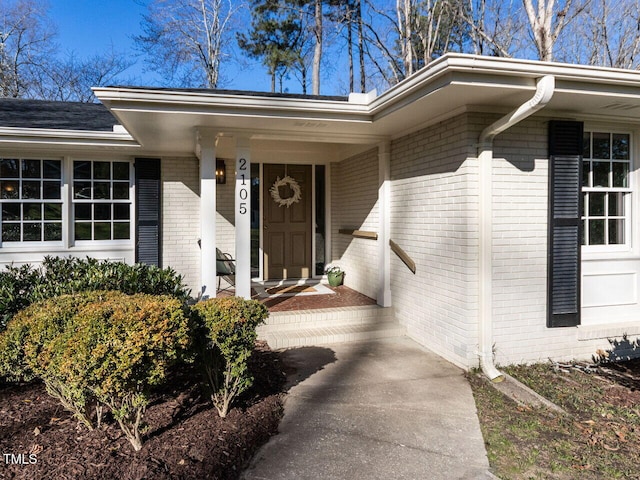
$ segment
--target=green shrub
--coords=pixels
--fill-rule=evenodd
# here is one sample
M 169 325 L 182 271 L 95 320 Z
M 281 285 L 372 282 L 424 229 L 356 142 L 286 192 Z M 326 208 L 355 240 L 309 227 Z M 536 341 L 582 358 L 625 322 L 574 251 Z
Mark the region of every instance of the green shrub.
M 193 330 L 190 318 L 181 300 L 170 296 L 128 295 L 118 292 L 97 291 L 58 297 L 36 303 L 21 312 L 10 321 L 6 332 L 0 335 L 0 346 L 5 338 L 20 339 L 22 343 L 7 350 L 5 364 L 18 357 L 16 363 L 43 380 L 49 393 L 56 398 L 88 427 L 92 427 L 90 407 L 94 407 L 99 422 L 103 404 L 110 408 L 120 427 L 137 451 L 142 447 L 141 426 L 151 389 L 165 381 L 168 368 L 188 354 Z
M 65 382 L 58 374 L 56 366 L 66 354 L 58 345 L 65 334 L 76 331 L 76 315 L 85 305 L 101 301 L 115 294 L 111 292 L 86 292 L 81 294 L 61 296 L 37 302 L 18 313 L 8 324 L 6 331 L 0 334 L 0 375 L 12 380 L 20 380 L 24 381 L 39 378 L 43 380 L 49 394 L 55 397 L 84 424 L 88 427 L 92 427 L 87 410 L 90 394 L 85 388 Z
M 27 265 L 20 267 L 9 267 L 0 273 L 0 331 L 4 330 L 8 321 L 19 311 L 35 301 L 84 291 L 115 290 L 129 294 L 144 293 L 159 295 L 171 295 L 184 301 L 189 298 L 190 290 L 183 285 L 183 278 L 170 268 L 162 269 L 158 267 L 141 264 L 129 265 L 122 262 L 102 261 L 90 258 L 83 259 L 72 257 L 64 258 L 46 256 L 39 270 Z
M 221 417 L 225 417 L 233 400 L 252 385 L 253 379 L 248 369 L 248 360 L 254 348 L 257 336 L 256 329 L 268 315 L 268 310 L 263 304 L 254 300 L 246 300 L 236 297 L 210 299 L 196 304 L 192 308 L 199 319 L 204 332 L 200 338 L 205 340 L 200 347 L 201 362 L 204 368 L 206 379 L 211 391 L 211 399 Z
M 33 291 L 37 286 L 41 278 L 39 272 L 29 265 L 24 265 L 20 267 L 7 266 L 5 271 L 0 271 L 0 332 L 4 330 L 8 321 L 20 310 L 29 305 L 33 300 Z

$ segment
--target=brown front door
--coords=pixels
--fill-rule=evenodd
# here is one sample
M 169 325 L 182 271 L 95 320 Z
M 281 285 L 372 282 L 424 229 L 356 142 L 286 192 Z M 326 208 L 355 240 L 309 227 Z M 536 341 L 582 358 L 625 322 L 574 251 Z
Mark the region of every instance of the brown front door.
M 311 266 L 312 238 L 312 167 L 308 165 L 297 165 L 265 164 L 263 172 L 264 186 L 264 217 L 263 221 L 264 235 L 263 239 L 264 253 L 264 276 L 265 280 L 275 279 L 310 278 L 312 274 Z M 279 179 L 283 179 L 287 176 L 294 180 L 300 188 L 300 200 L 288 206 L 278 204 L 274 199 L 271 192 L 271 188 Z M 291 198 L 295 192 L 288 183 L 278 188 L 278 193 L 282 201 Z

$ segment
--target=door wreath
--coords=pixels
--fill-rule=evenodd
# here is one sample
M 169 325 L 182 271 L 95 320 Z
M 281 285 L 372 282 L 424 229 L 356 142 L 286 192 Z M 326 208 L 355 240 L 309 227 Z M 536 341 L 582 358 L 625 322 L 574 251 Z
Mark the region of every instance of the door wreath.
M 287 175 L 283 178 L 278 177 L 269 190 L 273 199 L 280 207 L 285 206 L 289 208 L 292 204 L 297 203 L 301 200 L 301 188 L 295 179 Z M 293 193 L 291 197 L 283 198 L 280 195 L 279 188 L 285 186 L 289 186 Z

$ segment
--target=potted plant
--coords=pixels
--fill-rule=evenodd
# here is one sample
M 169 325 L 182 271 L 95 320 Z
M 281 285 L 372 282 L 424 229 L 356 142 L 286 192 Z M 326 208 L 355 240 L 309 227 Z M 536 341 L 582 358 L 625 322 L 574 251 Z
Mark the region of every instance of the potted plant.
M 325 273 L 327 276 L 328 281 L 330 286 L 336 287 L 342 284 L 344 275 L 344 271 L 338 266 L 330 266 L 325 269 Z

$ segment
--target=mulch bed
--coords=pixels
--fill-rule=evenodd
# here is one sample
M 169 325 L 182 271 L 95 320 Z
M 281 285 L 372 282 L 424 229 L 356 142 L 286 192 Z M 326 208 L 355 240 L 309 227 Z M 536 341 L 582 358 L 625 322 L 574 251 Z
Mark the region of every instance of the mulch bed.
M 252 357 L 251 368 L 255 379 L 254 386 L 242 398 L 238 408 L 233 408 L 225 419 L 221 419 L 199 387 L 197 372 L 176 372 L 170 385 L 158 394 L 144 416 L 147 428 L 142 451 L 135 452 L 114 421 L 109 419 L 101 428 L 91 431 L 81 425 L 52 398 L 47 395 L 43 385 L 39 384 L 0 387 L 0 478 L 33 480 L 46 479 L 154 480 L 173 479 L 236 479 L 259 447 L 275 434 L 283 412 L 282 394 L 285 379 L 278 355 L 270 351 L 266 344 L 259 342 Z

